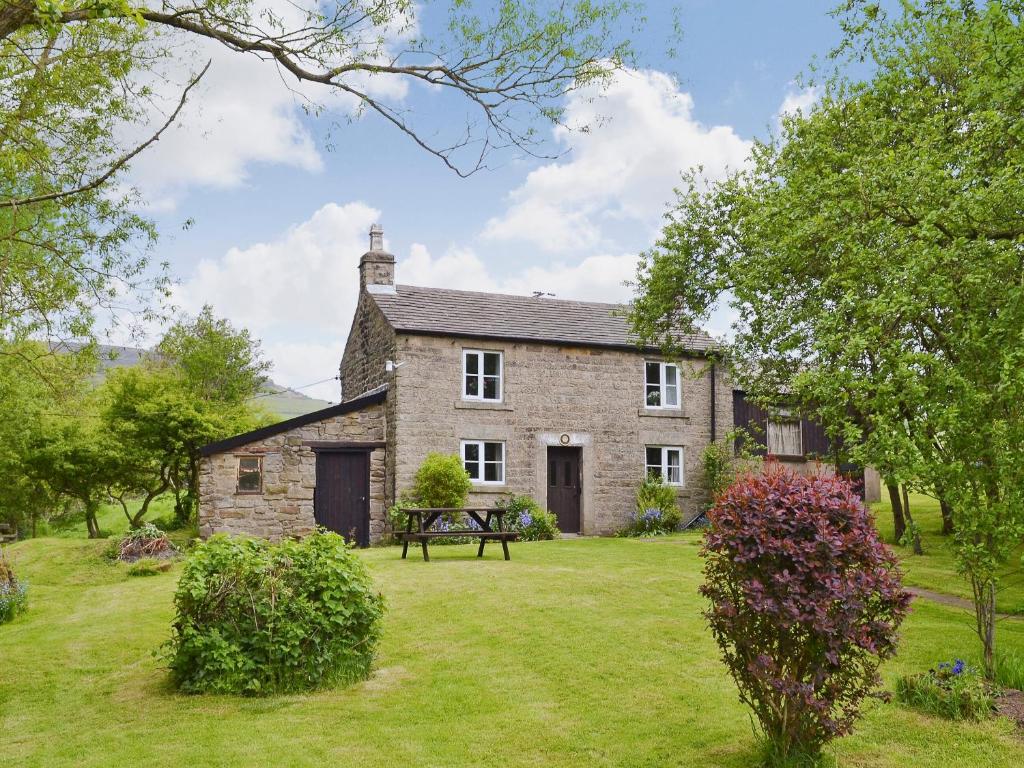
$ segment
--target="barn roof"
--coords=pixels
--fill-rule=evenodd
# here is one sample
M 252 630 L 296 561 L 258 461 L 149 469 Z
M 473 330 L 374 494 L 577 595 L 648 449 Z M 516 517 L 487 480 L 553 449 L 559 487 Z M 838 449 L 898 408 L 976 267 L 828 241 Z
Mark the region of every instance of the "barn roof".
M 635 336 L 630 332 L 625 305 L 528 296 L 399 285 L 392 290 L 375 290 L 369 293 L 395 331 L 418 334 L 618 348 L 634 351 L 639 349 Z M 681 346 L 688 352 L 699 354 L 712 350 L 717 343 L 707 333 L 680 335 Z

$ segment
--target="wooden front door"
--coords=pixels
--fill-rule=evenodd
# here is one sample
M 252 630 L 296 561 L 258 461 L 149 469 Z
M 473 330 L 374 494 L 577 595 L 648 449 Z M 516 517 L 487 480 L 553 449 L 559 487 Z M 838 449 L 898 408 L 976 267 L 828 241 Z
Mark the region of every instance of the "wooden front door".
M 316 455 L 316 486 L 314 494 L 314 515 L 317 524 L 342 535 L 348 540 L 360 546 L 369 546 L 369 451 L 318 451 Z
M 581 533 L 581 452 L 580 448 L 548 447 L 548 482 L 547 505 L 549 510 L 556 515 L 559 529 L 565 533 Z

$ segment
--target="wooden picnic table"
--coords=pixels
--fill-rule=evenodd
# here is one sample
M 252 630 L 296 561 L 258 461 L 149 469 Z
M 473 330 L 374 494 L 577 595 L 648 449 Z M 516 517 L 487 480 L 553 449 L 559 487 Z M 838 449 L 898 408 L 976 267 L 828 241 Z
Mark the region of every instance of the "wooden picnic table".
M 508 542 L 516 540 L 519 534 L 505 530 L 504 521 L 507 510 L 503 508 L 413 508 L 405 510 L 408 516 L 406 531 L 397 534 L 403 540 L 402 559 L 406 558 L 410 541 L 421 543 L 423 559 L 429 562 L 428 541 L 433 539 L 456 536 L 461 537 L 476 538 L 480 540 L 477 557 L 482 557 L 485 545 L 488 541 L 501 541 L 505 560 L 510 560 Z M 433 527 L 444 515 L 463 514 L 477 525 L 474 527 L 440 530 Z

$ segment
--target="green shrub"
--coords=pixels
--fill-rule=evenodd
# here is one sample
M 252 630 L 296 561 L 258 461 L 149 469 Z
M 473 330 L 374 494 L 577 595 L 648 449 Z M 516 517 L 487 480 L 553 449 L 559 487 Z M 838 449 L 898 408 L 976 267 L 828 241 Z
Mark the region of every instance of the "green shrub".
M 896 697 L 900 702 L 927 713 L 953 720 L 966 720 L 977 721 L 989 716 L 994 708 L 994 691 L 978 672 L 959 659 L 951 663 L 944 662 L 924 673 L 898 678 L 896 685 Z
M 708 506 L 709 508 L 727 487 L 734 481 L 736 476 L 735 459 L 732 448 L 724 442 L 711 442 L 705 448 L 701 456 L 704 484 L 708 494 Z
M 176 617 L 171 638 L 164 650 L 175 683 L 182 692 L 200 693 L 263 694 L 314 689 L 318 687 L 355 682 L 368 676 L 380 637 L 384 599 L 374 591 L 364 564 L 337 533 L 319 532 L 301 541 L 286 541 L 276 545 L 259 540 L 229 538 L 220 534 L 195 547 L 187 560 L 175 596 Z
M 27 609 L 27 594 L 28 588 L 27 583 L 18 579 L 9 561 L 8 561 L 0 551 L 0 624 L 10 621 L 16 616 Z
M 618 533 L 622 536 L 644 536 L 665 534 L 675 531 L 681 522 L 681 513 L 676 500 L 676 491 L 659 477 L 650 475 L 638 485 L 636 493 L 636 507 L 630 521 L 624 529 Z
M 507 509 L 508 513 L 504 519 L 507 530 L 517 532 L 521 540 L 528 541 L 550 540 L 559 536 L 560 532 L 557 526 L 557 519 L 555 515 L 541 507 L 533 498 L 527 495 L 520 495 L 497 501 L 495 506 Z
M 1024 691 L 1024 657 L 1016 654 L 999 653 L 996 658 L 995 673 L 995 682 L 1000 686 L 1007 688 Z
M 134 577 L 145 576 L 154 576 L 169 571 L 172 566 L 172 561 L 165 559 L 161 560 L 154 558 L 146 557 L 138 560 L 132 563 L 128 566 L 126 571 L 128 576 Z
M 410 497 L 416 505 L 427 508 L 458 508 L 465 507 L 472 486 L 470 478 L 463 465 L 461 458 L 455 454 L 429 453 L 417 471 Z

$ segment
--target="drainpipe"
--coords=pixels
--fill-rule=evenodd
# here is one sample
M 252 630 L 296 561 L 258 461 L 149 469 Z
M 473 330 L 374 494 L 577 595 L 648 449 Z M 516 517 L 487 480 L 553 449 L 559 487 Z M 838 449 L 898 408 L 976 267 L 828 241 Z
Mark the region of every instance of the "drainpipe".
M 711 443 L 716 442 L 717 433 L 716 414 L 716 366 L 713 360 L 710 366 L 710 378 L 711 382 L 710 395 L 710 406 L 711 410 L 710 431 Z

